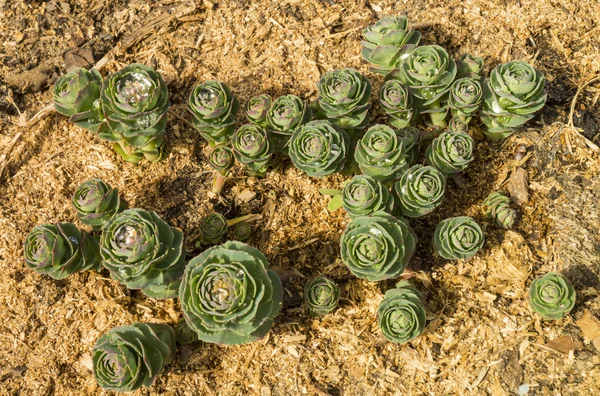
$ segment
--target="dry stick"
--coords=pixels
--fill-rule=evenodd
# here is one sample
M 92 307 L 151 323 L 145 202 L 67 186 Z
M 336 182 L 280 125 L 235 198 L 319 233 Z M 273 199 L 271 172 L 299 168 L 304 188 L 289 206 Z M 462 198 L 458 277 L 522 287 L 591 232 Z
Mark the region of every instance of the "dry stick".
M 600 79 L 600 76 L 596 76 L 595 78 L 591 79 L 583 84 L 579 86 L 572 100 L 570 108 L 569 121 L 568 125 L 573 132 L 577 135 L 584 140 L 584 141 L 589 147 L 595 151 L 599 151 L 600 149 L 598 146 L 582 135 L 574 125 L 573 117 L 578 97 L 582 90 L 587 86 L 596 81 Z

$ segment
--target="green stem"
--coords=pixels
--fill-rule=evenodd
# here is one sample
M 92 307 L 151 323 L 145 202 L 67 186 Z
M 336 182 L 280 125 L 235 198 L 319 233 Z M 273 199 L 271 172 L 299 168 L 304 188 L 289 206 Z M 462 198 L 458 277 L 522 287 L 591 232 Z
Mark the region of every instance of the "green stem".
M 248 215 L 247 215 L 232 219 L 227 221 L 228 228 L 238 223 L 243 222 L 250 222 L 259 220 L 263 217 L 259 214 L 250 214 Z
M 217 194 L 217 196 L 221 192 L 226 180 L 226 178 L 218 172 L 216 170 L 214 173 L 213 182 L 212 193 Z

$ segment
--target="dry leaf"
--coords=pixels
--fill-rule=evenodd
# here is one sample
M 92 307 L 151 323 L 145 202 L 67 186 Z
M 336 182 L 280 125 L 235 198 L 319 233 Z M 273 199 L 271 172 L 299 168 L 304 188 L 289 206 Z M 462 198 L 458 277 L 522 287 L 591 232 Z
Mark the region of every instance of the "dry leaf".
M 561 336 L 547 343 L 546 346 L 550 348 L 563 353 L 568 354 L 570 350 L 581 350 L 583 347 L 582 343 L 578 341 L 573 341 L 570 336 Z

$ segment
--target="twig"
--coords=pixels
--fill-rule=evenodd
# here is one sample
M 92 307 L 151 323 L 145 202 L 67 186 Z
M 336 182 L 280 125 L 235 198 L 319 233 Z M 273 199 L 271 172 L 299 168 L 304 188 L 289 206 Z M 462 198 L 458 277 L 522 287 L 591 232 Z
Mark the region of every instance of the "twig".
M 569 118 L 569 122 L 568 124 L 572 132 L 573 132 L 577 135 L 584 140 L 584 141 L 591 149 L 595 151 L 599 151 L 600 149 L 597 145 L 592 142 L 580 133 L 578 129 L 574 126 L 574 122 L 573 118 L 576 105 L 577 101 L 579 95 L 585 87 L 596 81 L 600 79 L 600 76 L 596 76 L 595 78 L 591 79 L 583 84 L 579 86 L 572 100 L 570 108 Z
M 22 132 L 18 132 L 13 138 L 9 144 L 7 149 L 5 153 L 3 153 L 0 157 L 0 178 L 1 180 L 4 173 L 4 171 L 8 164 L 8 160 L 10 157 L 10 155 L 16 144 L 21 137 L 22 136 Z

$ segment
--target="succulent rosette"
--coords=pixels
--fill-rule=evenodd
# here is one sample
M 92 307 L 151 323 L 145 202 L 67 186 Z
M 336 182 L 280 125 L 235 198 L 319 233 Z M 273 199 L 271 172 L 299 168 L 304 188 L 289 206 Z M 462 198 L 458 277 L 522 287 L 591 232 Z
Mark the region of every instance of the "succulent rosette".
M 162 145 L 167 119 L 167 112 L 170 105 L 167 86 L 161 75 L 149 67 L 139 64 L 132 64 L 108 76 L 104 81 L 100 97 L 103 111 L 110 130 L 99 132 L 99 138 L 114 142 L 114 149 L 128 161 L 136 163 L 143 157 L 150 161 L 158 161 L 162 156 Z
M 398 80 L 387 80 L 382 86 L 379 92 L 379 102 L 382 108 L 390 118 L 390 123 L 397 128 L 404 128 L 410 124 L 417 114 L 415 111 L 413 100 L 408 88 Z
M 274 100 L 267 112 L 267 128 L 272 139 L 275 149 L 286 154 L 288 150 L 287 144 L 294 131 L 311 120 L 312 116 L 312 111 L 308 105 L 301 99 L 294 95 L 283 95 Z
M 172 298 L 176 296 L 179 283 L 185 267 L 185 250 L 183 244 L 183 233 L 164 222 L 155 212 L 138 209 L 129 209 L 115 215 L 104 225 L 101 240 L 101 251 L 102 263 L 110 272 L 112 277 L 125 285 L 128 289 L 139 289 L 149 297 L 158 298 Z
M 530 307 L 545 320 L 556 320 L 561 319 L 569 313 L 573 309 L 576 299 L 576 292 L 569 282 L 566 277 L 558 273 L 550 272 L 534 280 L 529 289 L 529 295 L 528 299 Z
M 336 70 L 325 73 L 317 83 L 318 97 L 317 104 L 319 111 L 321 117 L 325 118 L 337 127 L 348 130 L 361 129 L 365 127 L 369 121 L 369 116 L 368 112 L 370 107 L 371 84 L 367 78 L 354 69 L 346 68 L 347 69 Z
M 198 340 L 196 332 L 190 328 L 187 324 L 183 318 L 177 324 L 174 329 L 177 343 L 181 345 L 185 345 L 190 344 Z
M 392 214 L 394 210 L 394 198 L 383 184 L 377 180 L 367 175 L 356 175 L 344 185 L 341 196 L 343 209 L 348 213 L 351 218 L 359 216 L 365 216 L 379 211 L 383 211 Z
M 54 85 L 53 90 L 53 96 L 54 106 L 57 112 L 63 115 L 70 117 L 70 121 L 81 127 L 89 130 L 94 133 L 106 127 L 104 116 L 101 110 L 100 93 L 102 86 L 102 78 L 99 72 L 95 69 L 75 68 L 59 78 Z
M 383 182 L 391 181 L 398 178 L 408 167 L 408 153 L 405 145 L 406 140 L 401 138 L 395 130 L 388 126 L 380 124 L 377 124 L 369 128 L 363 137 L 358 141 L 354 155 L 359 168 L 363 173 Z
M 235 240 L 240 241 L 244 241 L 248 239 L 252 234 L 253 231 L 250 223 L 242 221 L 236 224 L 233 229 L 233 236 Z
M 506 196 L 498 192 L 491 192 L 484 202 L 484 205 L 488 216 L 493 219 L 497 226 L 506 229 L 511 229 L 515 223 L 516 215 L 516 211 L 510 207 L 510 199 Z
M 235 163 L 235 158 L 233 152 L 230 147 L 224 146 L 216 146 L 210 154 L 208 163 L 215 171 L 224 176 L 227 176 Z
M 117 188 L 112 188 L 102 180 L 97 178 L 93 178 L 84 182 L 78 186 L 72 198 L 72 203 L 76 210 L 78 217 L 82 223 L 91 227 L 97 231 L 115 214 L 125 209 L 126 205 L 120 198 Z
M 481 248 L 484 242 L 483 232 L 477 223 L 471 217 L 461 216 L 446 219 L 440 222 L 435 230 L 433 239 L 434 249 L 441 257 L 451 260 L 456 259 L 466 259 L 474 256 Z
M 250 99 L 246 105 L 246 117 L 249 122 L 265 127 L 267 126 L 267 114 L 271 106 L 272 100 L 271 96 L 267 94 L 260 94 L 262 95 L 255 96 Z
M 462 171 L 474 160 L 473 151 L 474 141 L 468 134 L 461 132 L 444 132 L 434 139 L 432 143 L 428 148 L 426 152 L 427 162 L 445 174 L 454 174 Z
M 271 146 L 270 137 L 266 129 L 258 125 L 252 124 L 246 124 L 239 128 L 232 136 L 232 143 L 233 153 L 237 161 L 244 165 L 248 170 L 251 175 L 258 176 L 265 176 L 273 151 Z
M 449 121 L 448 126 L 448 132 L 467 132 L 468 130 L 468 124 L 464 122 L 465 121 L 458 117 L 454 118 L 454 117 Z
M 213 212 L 202 218 L 200 225 L 201 243 L 205 245 L 215 244 L 221 241 L 221 240 L 226 234 L 228 230 L 228 223 L 226 218 L 222 214 L 215 212 Z
M 382 74 L 386 74 L 396 67 L 403 55 L 419 44 L 421 37 L 421 33 L 410 27 L 406 16 L 396 16 L 383 18 L 363 30 L 363 37 L 361 54 L 364 59 L 374 65 L 371 69 L 371 71 Z
M 457 72 L 456 64 L 449 56 L 445 49 L 436 45 L 416 47 L 406 56 L 398 66 L 386 76 L 386 80 L 398 80 L 407 86 L 416 101 L 416 105 L 422 115 L 426 114 L 429 118 L 427 122 L 434 126 L 445 127 L 446 123 L 445 119 L 448 109 L 447 100 L 450 87 L 456 76 Z
M 512 61 L 507 63 L 496 66 L 485 81 L 483 85 L 483 105 L 481 113 L 481 119 L 487 128 L 486 135 L 490 140 L 496 141 L 501 140 L 509 136 L 528 121 L 534 117 L 534 113 L 543 107 L 548 96 L 545 89 L 546 79 L 540 72 L 524 61 Z
M 302 171 L 313 177 L 322 177 L 333 173 L 340 172 L 344 167 L 349 147 L 349 135 L 343 130 L 335 128 L 329 121 L 320 120 L 310 122 L 295 131 L 290 140 L 289 145 L 289 155 L 294 165 Z
M 391 342 L 400 343 L 405 343 L 415 338 L 420 335 L 425 327 L 426 321 L 426 311 L 423 296 L 418 289 L 406 282 L 399 282 L 395 288 L 387 291 L 377 310 L 377 322 L 385 338 Z
M 235 129 L 235 118 L 239 108 L 239 102 L 238 100 L 227 85 L 218 81 L 211 80 L 197 85 L 193 88 L 188 101 L 189 110 L 192 113 L 194 126 L 201 136 L 207 140 L 211 146 L 226 144 L 229 140 Z
M 378 281 L 393 278 L 400 276 L 408 264 L 415 250 L 417 237 L 405 219 L 394 217 L 384 212 L 377 212 L 370 215 L 352 219 L 341 236 L 340 243 L 342 261 L 355 276 L 373 281 Z
M 414 218 L 421 217 L 431 212 L 440 205 L 443 199 L 446 184 L 444 175 L 437 168 L 430 166 L 414 165 L 402 175 L 399 181 L 394 184 L 394 189 L 399 207 L 403 215 L 407 217 Z
M 63 279 L 74 273 L 89 270 L 100 270 L 100 257 L 97 239 L 70 223 L 58 223 L 41 225 L 33 228 L 25 239 L 24 248 L 24 255 L 26 266 L 38 273 L 47 275 L 55 279 Z
M 258 340 L 268 332 L 281 308 L 283 289 L 278 275 L 268 268 L 269 264 L 266 258 L 259 250 L 241 242 L 230 241 L 221 245 L 210 248 L 191 260 L 187 266 L 182 282 L 179 295 L 185 320 L 202 341 L 220 344 L 241 344 Z
M 409 126 L 396 130 L 396 134 L 403 143 L 403 148 L 406 153 L 407 163 L 412 166 L 416 161 L 418 153 L 419 146 L 422 140 L 422 135 L 419 129 L 411 126 Z
M 484 61 L 481 57 L 475 56 L 467 53 L 462 55 L 457 63 L 457 74 L 459 78 L 465 77 L 469 77 L 475 79 L 480 79 L 483 72 Z
M 469 77 L 465 77 L 456 80 L 452 85 L 449 93 L 448 102 L 453 118 L 457 118 L 468 124 L 472 117 L 476 115 L 481 105 L 483 97 L 481 85 L 478 80 Z
M 163 370 L 164 366 L 172 361 L 176 352 L 176 339 L 174 331 L 169 325 L 149 323 L 133 323 L 132 325 L 116 327 L 100 337 L 94 346 L 92 355 L 93 373 L 98 385 L 104 389 L 119 392 L 131 392 L 144 387 L 150 387 L 159 373 Z
M 304 288 L 304 301 L 310 313 L 317 316 L 323 316 L 333 311 L 337 307 L 340 296 L 340 290 L 337 284 L 330 279 L 322 276 L 318 276 L 307 282 Z

